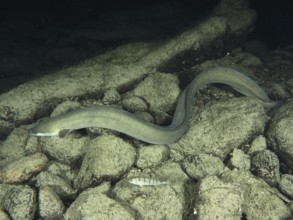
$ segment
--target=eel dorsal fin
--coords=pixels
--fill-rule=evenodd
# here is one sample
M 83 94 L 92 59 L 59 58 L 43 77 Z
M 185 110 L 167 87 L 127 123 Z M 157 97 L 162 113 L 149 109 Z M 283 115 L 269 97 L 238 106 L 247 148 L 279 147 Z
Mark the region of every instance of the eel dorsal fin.
M 58 135 L 60 138 L 64 138 L 73 130 L 69 129 L 62 129 L 63 130 L 60 130 Z

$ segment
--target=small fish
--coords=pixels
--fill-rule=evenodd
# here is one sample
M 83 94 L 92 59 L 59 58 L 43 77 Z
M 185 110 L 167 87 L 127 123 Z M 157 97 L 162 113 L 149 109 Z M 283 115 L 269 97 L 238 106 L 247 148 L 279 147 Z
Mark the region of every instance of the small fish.
M 169 184 L 169 181 L 161 181 L 157 179 L 144 177 L 133 177 L 135 178 L 131 178 L 128 182 L 134 185 L 143 186 L 156 186 Z

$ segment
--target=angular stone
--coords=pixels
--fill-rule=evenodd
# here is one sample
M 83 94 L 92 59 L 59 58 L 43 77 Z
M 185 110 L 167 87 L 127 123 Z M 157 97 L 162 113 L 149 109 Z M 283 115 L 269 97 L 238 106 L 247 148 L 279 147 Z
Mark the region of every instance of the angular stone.
M 179 160 L 189 155 L 195 155 L 204 152 L 218 157 L 223 160 L 232 152 L 232 150 L 239 147 L 250 139 L 255 135 L 263 132 L 265 127 L 266 119 L 266 115 L 262 103 L 258 100 L 246 97 L 242 97 L 240 98 L 234 98 L 223 101 L 218 101 L 215 103 L 210 103 L 206 105 L 198 112 L 194 111 L 189 128 L 183 137 L 173 144 L 170 144 L 171 154 L 174 158 Z

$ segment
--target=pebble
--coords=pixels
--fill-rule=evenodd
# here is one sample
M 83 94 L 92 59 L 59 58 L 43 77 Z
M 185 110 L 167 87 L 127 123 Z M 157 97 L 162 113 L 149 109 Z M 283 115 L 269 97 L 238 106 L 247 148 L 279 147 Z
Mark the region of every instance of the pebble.
M 67 181 L 62 178 L 58 176 L 45 171 L 43 172 L 42 172 L 35 178 L 36 182 L 35 186 L 38 187 L 49 187 L 53 189 L 57 195 L 61 197 L 61 198 L 70 199 L 74 198 L 76 194 L 77 191 L 74 189 L 72 187 Z
M 153 146 L 147 146 L 149 147 L 143 146 L 138 149 L 138 156 L 136 164 L 138 168 L 154 167 L 158 166 L 158 165 L 163 163 L 169 156 L 169 151 L 167 147 L 163 145 L 157 145 Z
M 5 166 L 1 168 L 0 173 L 0 182 L 3 183 L 20 183 L 28 180 L 34 175 L 42 170 L 48 161 L 48 159 L 45 155 L 45 154 L 40 153 L 36 153 L 31 155 L 22 158 Z
M 215 175 L 219 175 L 223 172 L 225 168 L 224 164 L 220 158 L 209 154 L 205 154 L 201 153 L 203 154 L 193 155 L 195 156 L 190 156 L 184 159 L 182 165 L 183 168 L 190 177 L 198 180 L 203 178 L 206 176 Z
M 45 186 L 47 187 L 40 187 L 39 192 L 39 212 L 40 216 L 43 220 L 62 219 L 65 209 L 65 207 L 62 201 L 52 188 Z
M 287 102 L 278 109 L 276 111 L 273 116 L 267 133 L 268 139 L 272 149 L 281 159 L 289 168 L 293 169 L 293 150 L 292 152 L 293 144 L 293 134 L 292 136 L 293 125 L 292 120 L 293 122 L 293 102 L 292 100 Z
M 274 186 L 279 182 L 280 178 L 279 164 L 279 160 L 276 154 L 273 152 L 269 150 L 265 150 L 263 151 L 257 152 L 256 154 L 252 156 L 251 166 L 252 168 L 252 172 L 256 175 L 263 179 L 269 184 L 272 186 Z
M 245 170 L 250 170 L 250 157 L 249 155 L 244 153 L 242 150 L 238 149 L 234 149 L 232 153 L 232 156 L 229 161 L 228 164 L 229 167 L 234 168 Z
M 292 200 L 293 198 L 293 175 L 287 174 L 283 174 L 281 177 L 279 185 L 280 190 L 286 195 L 290 197 Z
M 21 185 L 17 186 L 14 186 L 9 189 L 5 196 L 5 198 L 3 202 L 3 206 L 4 208 L 12 219 L 18 220 L 33 220 L 35 215 L 36 207 L 37 209 L 36 197 L 37 197 L 35 189 L 32 188 L 26 185 L 22 186 Z

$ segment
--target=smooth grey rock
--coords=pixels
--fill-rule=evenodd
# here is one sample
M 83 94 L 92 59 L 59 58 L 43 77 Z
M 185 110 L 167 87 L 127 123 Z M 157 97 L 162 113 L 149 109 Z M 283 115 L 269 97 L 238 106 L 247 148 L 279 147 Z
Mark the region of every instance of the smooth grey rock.
M 77 177 L 74 183 L 76 189 L 83 189 L 88 187 L 92 184 L 98 184 L 106 180 L 112 180 L 117 179 L 127 172 L 134 163 L 136 155 L 135 149 L 131 145 L 120 138 L 113 136 L 109 135 L 105 135 L 99 137 L 92 140 L 89 145 Z
M 135 219 L 187 219 L 183 217 L 189 212 L 186 208 L 190 206 L 192 200 L 186 197 L 187 191 L 186 187 L 188 188 L 192 188 L 191 182 L 187 187 L 189 179 L 178 164 L 170 162 L 168 162 L 160 167 L 155 167 L 150 173 L 146 172 L 130 172 L 127 177 L 116 184 L 114 189 L 115 199 L 121 201 L 135 211 Z M 168 181 L 170 182 L 166 185 L 152 186 L 144 186 L 142 187 L 128 183 L 128 180 L 134 177 L 146 177 L 153 178 L 157 178 Z
M 28 180 L 34 175 L 42 170 L 45 166 L 48 161 L 48 159 L 45 155 L 45 154 L 40 153 L 36 153 L 31 155 L 23 157 L 1 168 L 0 169 L 0 182 L 3 183 L 20 183 Z
M 263 132 L 264 130 L 266 119 L 266 115 L 262 103 L 258 100 L 246 97 L 239 98 L 234 98 L 224 101 L 218 101 L 215 103 L 210 103 L 206 105 L 198 111 L 191 112 L 193 115 L 188 129 L 184 136 L 175 143 L 169 145 L 171 149 L 171 154 L 177 161 L 188 155 L 195 155 L 201 153 L 211 154 L 218 157 L 223 160 L 231 153 L 233 149 L 237 148 L 249 140 L 255 135 Z
M 22 220 L 33 220 L 35 215 L 35 211 L 37 207 L 36 198 L 36 193 L 34 189 L 30 187 L 25 185 L 26 186 L 17 186 L 11 187 L 5 196 L 5 201 L 4 199 L 3 205 L 4 209 L 8 212 L 12 219 Z
M 289 196 L 292 200 L 293 198 L 293 175 L 287 174 L 283 174 L 281 177 L 279 184 L 279 187 L 282 192 L 286 195 Z
M 109 184 L 103 184 L 97 187 L 88 189 L 82 192 L 66 211 L 64 218 L 66 220 L 76 220 L 85 219 L 89 220 L 102 219 L 113 219 L 130 220 L 135 219 L 133 215 L 135 213 L 121 204 L 108 196 L 104 193 L 110 188 Z
M 257 178 L 247 171 L 243 171 L 234 169 L 233 171 L 229 171 L 222 174 L 221 180 L 225 182 L 230 183 L 241 189 L 240 192 L 243 198 L 242 202 L 241 207 L 239 211 L 240 216 L 245 215 L 247 219 L 289 219 L 293 217 L 289 209 L 278 193 L 275 189 L 270 187 L 266 182 L 261 179 Z M 216 211 L 209 211 L 216 213 Z M 226 206 L 225 209 L 229 209 Z
M 195 155 L 189 156 L 183 160 L 182 164 L 183 168 L 188 175 L 192 178 L 199 180 L 207 176 L 216 175 L 220 175 L 225 170 L 225 166 L 219 157 L 217 157 L 207 154 L 202 153 L 202 154 Z
M 293 102 L 292 100 L 287 103 L 283 105 L 275 112 L 269 127 L 268 131 L 268 135 L 267 135 L 273 151 L 277 154 L 282 162 L 283 162 L 292 169 L 293 167 L 293 138 L 292 134 L 293 126 Z
M 234 149 L 232 153 L 232 155 L 228 163 L 229 167 L 233 168 L 231 169 L 235 168 L 243 170 L 250 170 L 250 157 L 249 155 L 244 153 L 243 151 L 238 149 Z
M 39 192 L 39 198 L 38 202 L 39 212 L 40 217 L 44 220 L 61 219 L 62 219 L 65 210 L 65 206 L 60 198 L 51 188 L 46 186 L 47 187 L 40 187 Z
M 163 145 L 153 145 L 149 146 L 143 146 L 139 148 L 138 152 L 138 156 L 136 164 L 139 168 L 153 167 L 157 166 L 167 159 L 169 156 L 169 151 L 167 147 Z
M 38 187 L 49 187 L 54 190 L 55 193 L 62 198 L 66 199 L 70 199 L 74 198 L 76 194 L 76 190 L 72 188 L 70 184 L 67 181 L 60 177 L 51 173 L 47 172 L 42 172 L 34 179 L 36 179 L 36 183 L 35 186 Z
M 251 164 L 252 172 L 256 175 L 264 180 L 269 184 L 273 186 L 277 184 L 279 182 L 280 178 L 280 173 L 279 168 L 280 168 L 279 164 L 279 160 L 276 154 L 268 150 L 264 150 L 256 153 L 252 157 Z

